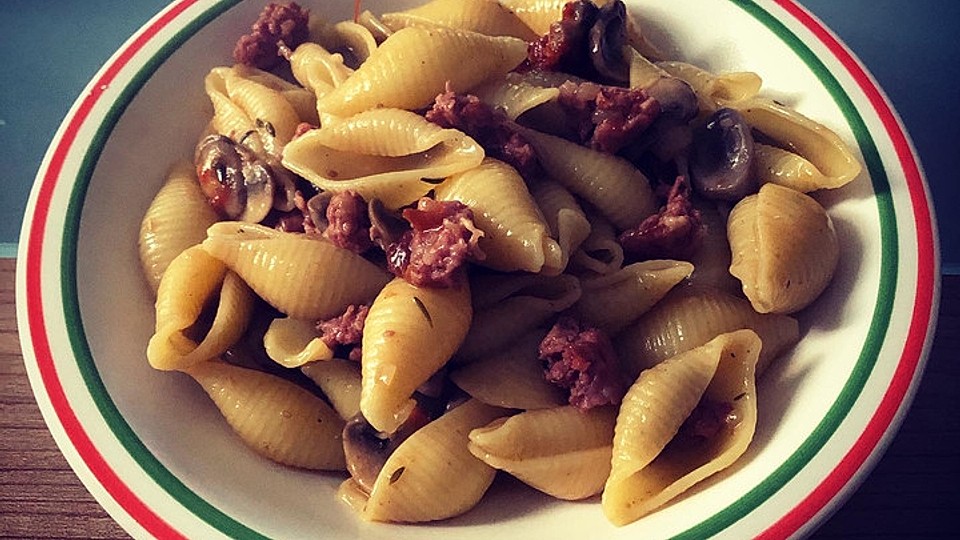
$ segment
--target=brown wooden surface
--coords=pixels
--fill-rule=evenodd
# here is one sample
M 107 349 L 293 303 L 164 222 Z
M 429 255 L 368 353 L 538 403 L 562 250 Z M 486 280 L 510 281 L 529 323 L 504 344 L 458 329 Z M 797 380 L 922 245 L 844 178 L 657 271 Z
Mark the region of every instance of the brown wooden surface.
M 845 505 L 815 534 L 814 538 L 960 538 L 960 504 L 957 497 L 960 484 L 960 370 L 956 358 L 960 348 L 960 276 L 944 277 L 939 323 L 931 357 L 915 402 L 898 435 L 876 469 Z M 62 457 L 45 426 L 30 389 L 20 351 L 16 325 L 13 260 L 4 259 L 0 261 L 0 538 L 126 538 L 125 534 L 87 492 Z

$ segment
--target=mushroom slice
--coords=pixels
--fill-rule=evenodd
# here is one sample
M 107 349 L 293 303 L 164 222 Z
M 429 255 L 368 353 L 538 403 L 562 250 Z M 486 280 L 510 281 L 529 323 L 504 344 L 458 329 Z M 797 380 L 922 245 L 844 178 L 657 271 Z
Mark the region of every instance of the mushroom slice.
M 709 117 L 702 129 L 698 130 L 694 139 L 694 146 L 690 164 L 691 182 L 696 191 L 704 197 L 735 202 L 756 191 L 758 187 L 757 177 L 754 171 L 754 142 L 750 127 L 738 111 L 728 108 L 720 108 Z

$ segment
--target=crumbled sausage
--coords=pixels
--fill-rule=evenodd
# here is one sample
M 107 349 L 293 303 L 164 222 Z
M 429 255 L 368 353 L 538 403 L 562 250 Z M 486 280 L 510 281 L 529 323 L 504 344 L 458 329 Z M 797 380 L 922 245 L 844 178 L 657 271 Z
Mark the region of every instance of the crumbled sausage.
M 483 233 L 474 226 L 472 211 L 465 205 L 456 201 L 438 201 L 424 197 L 418 203 L 417 207 L 404 210 L 402 215 L 413 226 L 398 241 L 388 246 L 387 253 L 388 268 L 395 274 L 418 286 L 451 287 L 457 281 L 458 270 L 462 268 L 468 257 L 482 259 L 483 255 L 477 244 Z
M 569 403 L 582 410 L 604 405 L 620 403 L 626 391 L 626 385 L 620 370 L 619 363 L 610 340 L 599 328 L 582 327 L 576 319 L 565 316 L 560 318 L 540 344 L 539 357 L 544 364 L 545 378 L 552 383 L 569 390 Z
M 620 234 L 618 240 L 623 248 L 625 256 L 631 261 L 658 259 L 685 259 L 691 256 L 702 240 L 704 228 L 700 213 L 694 206 L 690 199 L 690 188 L 684 176 L 678 176 L 671 189 L 666 204 L 658 213 L 647 218 L 637 226 Z
M 236 44 L 233 53 L 236 62 L 267 70 L 276 67 L 281 61 L 278 44 L 281 42 L 290 49 L 294 49 L 309 38 L 309 10 L 302 8 L 294 2 L 287 4 L 270 3 L 261 12 L 251 28 L 251 33 L 242 36 Z
M 437 96 L 432 107 L 425 115 L 427 120 L 445 128 L 455 128 L 469 135 L 480 144 L 488 155 L 510 164 L 526 178 L 535 177 L 539 171 L 539 162 L 536 152 L 530 144 L 519 132 L 519 127 L 503 114 L 484 103 L 476 96 L 468 94 L 458 94 L 449 90 Z
M 373 245 L 370 238 L 370 221 L 366 202 L 361 195 L 351 190 L 333 194 L 328 203 L 325 213 L 327 225 L 323 232 L 323 236 L 339 247 L 350 250 L 356 253 L 363 253 Z
M 631 89 L 601 85 L 591 82 L 578 83 L 573 81 L 567 81 L 559 87 L 558 102 L 567 113 L 575 124 L 581 143 L 601 152 L 615 153 L 633 141 L 650 126 L 660 113 L 660 106 L 656 99 L 649 96 L 641 89 Z
M 349 305 L 342 315 L 326 320 L 317 321 L 317 328 L 321 335 L 320 339 L 339 356 L 346 357 L 351 360 L 359 361 L 361 357 L 361 345 L 365 320 L 369 311 L 369 305 Z

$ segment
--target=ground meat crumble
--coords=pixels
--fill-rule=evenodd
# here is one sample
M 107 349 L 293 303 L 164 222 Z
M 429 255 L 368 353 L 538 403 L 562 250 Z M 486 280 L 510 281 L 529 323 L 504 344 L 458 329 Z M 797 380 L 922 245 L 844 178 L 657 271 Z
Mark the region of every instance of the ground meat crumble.
M 539 358 L 544 363 L 545 377 L 548 381 L 570 391 L 568 403 L 582 410 L 605 405 L 620 403 L 626 391 L 626 383 L 620 371 L 619 363 L 610 340 L 601 330 L 591 327 L 584 327 L 574 318 L 565 316 L 560 318 L 541 343 L 539 347 Z
M 235 60 L 239 63 L 270 71 L 282 61 L 279 52 L 278 43 L 282 41 L 287 48 L 294 49 L 309 38 L 309 10 L 302 8 L 294 2 L 287 4 L 270 3 L 261 12 L 251 28 L 251 33 L 242 36 L 236 44 L 233 53 Z
M 446 128 L 453 128 L 462 131 L 478 142 L 484 149 L 487 154 L 512 166 L 526 178 L 532 178 L 538 175 L 540 166 L 535 150 L 519 131 L 519 127 L 502 113 L 482 102 L 478 97 L 468 94 L 460 94 L 449 90 L 437 96 L 431 109 L 425 114 L 426 120 Z
M 579 142 L 597 151 L 613 154 L 628 145 L 647 129 L 660 114 L 660 105 L 654 98 L 647 96 L 642 89 L 629 89 L 588 82 L 579 83 L 572 81 L 567 81 L 559 87 L 558 102 L 577 126 L 575 128 L 580 138 Z
M 321 335 L 320 339 L 333 350 L 338 357 L 345 357 L 351 360 L 360 361 L 361 357 L 361 345 L 364 326 L 366 317 L 369 311 L 369 305 L 349 305 L 342 315 L 317 322 L 317 328 Z
M 690 199 L 690 187 L 684 176 L 678 176 L 670 190 L 666 204 L 658 213 L 647 218 L 637 226 L 621 233 L 618 239 L 628 260 L 635 261 L 658 259 L 686 259 L 692 255 L 702 241 L 704 227 L 700 213 L 694 206 Z
M 402 215 L 411 224 L 412 229 L 404 234 L 399 241 L 388 245 L 387 254 L 388 268 L 395 274 L 418 286 L 451 287 L 456 283 L 458 272 L 468 258 L 483 259 L 483 253 L 476 244 L 483 233 L 474 226 L 472 211 L 465 205 L 456 201 L 438 201 L 425 197 L 419 200 L 417 207 L 404 210 Z

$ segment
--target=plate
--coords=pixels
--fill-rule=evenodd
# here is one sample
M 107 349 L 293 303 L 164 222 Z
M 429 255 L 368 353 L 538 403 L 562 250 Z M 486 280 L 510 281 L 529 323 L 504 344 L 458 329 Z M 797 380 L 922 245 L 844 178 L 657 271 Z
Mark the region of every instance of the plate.
M 918 384 L 931 342 L 939 297 L 939 262 L 932 206 L 920 165 L 898 116 L 865 69 L 828 29 L 792 0 L 639 0 L 627 3 L 668 55 L 718 71 L 746 69 L 763 75 L 765 93 L 832 127 L 855 151 L 866 167 L 860 177 L 842 190 L 818 195 L 833 219 L 843 248 L 838 275 L 820 301 L 800 315 L 802 341 L 760 381 L 758 433 L 747 454 L 733 467 L 651 515 L 620 529 L 605 520 L 596 502 L 556 502 L 516 483 L 500 481 L 477 508 L 462 517 L 422 527 L 363 523 L 334 498 L 340 478 L 278 467 L 250 453 L 231 433 L 202 391 L 185 377 L 151 370 L 145 359 L 145 345 L 153 329 L 152 302 L 140 273 L 136 250 L 138 223 L 171 162 L 190 153 L 209 114 L 201 80 L 211 67 L 229 63 L 233 43 L 255 18 L 264 2 L 178 0 L 150 21 L 109 60 L 75 103 L 50 146 L 33 187 L 21 235 L 17 281 L 18 321 L 28 376 L 48 427 L 77 475 L 108 512 L 134 537 L 162 537 L 487 538 L 500 535 L 528 538 L 780 537 L 808 534 L 853 491 L 883 451 L 903 417 Z M 340 2 L 315 10 L 333 21 L 351 17 L 350 2 Z M 366 1 L 363 6 L 379 13 L 386 2 Z

